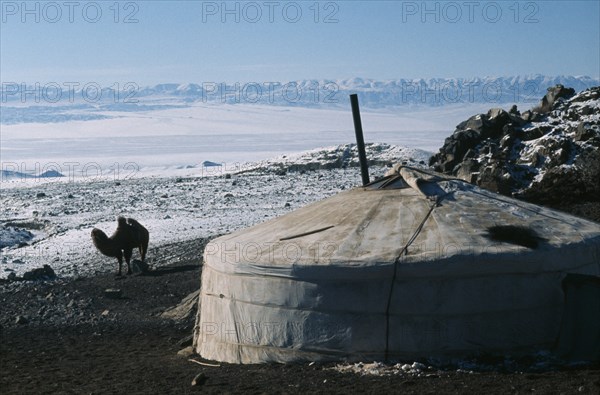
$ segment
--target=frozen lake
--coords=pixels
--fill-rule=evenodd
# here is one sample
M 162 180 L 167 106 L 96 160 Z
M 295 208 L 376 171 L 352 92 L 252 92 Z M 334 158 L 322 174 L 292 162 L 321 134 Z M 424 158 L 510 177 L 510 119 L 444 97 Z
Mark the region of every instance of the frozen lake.
M 157 165 L 172 166 L 200 163 L 206 160 L 227 164 L 240 163 L 265 159 L 285 153 L 304 151 L 320 147 L 337 145 L 352 142 L 354 135 L 347 132 L 331 131 L 329 132 L 312 132 L 299 135 L 280 133 L 250 134 L 225 134 L 146 136 L 142 138 L 130 136 L 101 138 L 37 139 L 19 139 L 3 142 L 2 157 L 4 162 L 29 163 L 36 161 L 61 163 L 65 161 L 73 161 L 84 163 L 90 160 L 108 164 L 116 161 L 121 163 L 133 161 L 144 167 Z M 410 133 L 404 132 L 370 132 L 368 142 L 386 142 L 396 145 L 424 148 L 433 152 L 448 132 L 435 132 Z
M 135 112 L 108 111 L 101 113 L 107 118 L 64 122 L 20 123 L 1 126 L 1 152 L 3 169 L 32 171 L 56 163 L 63 169 L 73 163 L 80 167 L 92 163 L 107 167 L 133 162 L 141 168 L 172 167 L 194 165 L 209 161 L 231 165 L 270 158 L 278 155 L 304 151 L 321 147 L 355 142 L 351 111 L 251 105 L 204 105 Z M 453 132 L 454 126 L 474 113 L 486 111 L 485 106 L 472 104 L 453 107 L 362 111 L 362 119 L 366 142 L 382 142 L 434 152 L 442 145 L 444 139 Z

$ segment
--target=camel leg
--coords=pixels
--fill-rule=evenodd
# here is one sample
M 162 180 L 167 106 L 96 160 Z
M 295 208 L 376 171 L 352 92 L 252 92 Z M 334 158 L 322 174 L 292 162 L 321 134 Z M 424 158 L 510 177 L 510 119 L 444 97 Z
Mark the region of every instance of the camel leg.
M 130 262 L 132 255 L 132 249 L 125 249 L 124 252 L 125 260 L 127 264 L 128 269 L 127 273 L 128 275 L 132 274 L 132 272 L 130 266 Z
M 122 274 L 122 256 L 118 255 L 120 256 L 117 256 L 118 264 L 118 271 L 117 276 L 121 276 Z
M 140 246 L 140 249 L 141 259 L 144 263 L 145 261 L 146 255 L 148 247 L 148 240 L 144 240 Z

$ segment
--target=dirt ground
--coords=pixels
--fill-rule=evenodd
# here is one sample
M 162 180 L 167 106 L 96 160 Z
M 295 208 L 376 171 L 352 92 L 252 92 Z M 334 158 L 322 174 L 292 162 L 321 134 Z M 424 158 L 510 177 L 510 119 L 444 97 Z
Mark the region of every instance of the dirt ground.
M 332 364 L 262 365 L 239 365 L 221 364 L 217 367 L 201 366 L 177 355 L 185 339 L 192 334 L 193 317 L 179 322 L 161 318 L 160 314 L 200 287 L 201 253 L 206 240 L 196 240 L 156 248 L 156 260 L 163 260 L 165 264 L 151 274 L 129 276 L 117 279 L 113 273 L 78 279 L 0 284 L 0 393 L 8 394 L 184 394 L 196 392 L 211 393 L 402 393 L 575 393 L 600 394 L 600 365 L 556 368 L 539 372 L 469 372 L 453 369 L 433 371 L 420 377 L 403 375 L 378 376 L 336 372 Z M 104 293 L 109 288 L 121 289 L 121 297 L 114 299 Z M 200 385 L 192 386 L 192 380 L 200 373 L 204 373 Z

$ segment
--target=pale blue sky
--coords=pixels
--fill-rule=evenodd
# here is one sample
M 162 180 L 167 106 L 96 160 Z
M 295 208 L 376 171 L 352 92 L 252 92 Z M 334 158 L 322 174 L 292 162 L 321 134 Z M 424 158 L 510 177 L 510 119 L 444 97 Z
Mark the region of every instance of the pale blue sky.
M 226 7 L 233 12 L 226 14 L 221 1 L 149 1 L 119 2 L 119 13 L 115 12 L 114 1 L 75 1 L 72 9 L 63 2 L 29 2 L 23 10 L 22 1 L 3 1 L 1 5 L 0 78 L 2 82 L 96 82 L 107 85 L 131 81 L 144 85 L 166 82 L 207 82 L 290 81 L 302 79 L 333 79 L 355 77 L 382 79 L 449 77 L 501 76 L 538 73 L 549 75 L 585 75 L 600 78 L 600 1 L 483 1 L 429 2 L 413 1 L 316 1 L 227 2 Z M 134 23 L 123 23 L 128 14 Z M 331 23 L 323 23 L 328 15 Z

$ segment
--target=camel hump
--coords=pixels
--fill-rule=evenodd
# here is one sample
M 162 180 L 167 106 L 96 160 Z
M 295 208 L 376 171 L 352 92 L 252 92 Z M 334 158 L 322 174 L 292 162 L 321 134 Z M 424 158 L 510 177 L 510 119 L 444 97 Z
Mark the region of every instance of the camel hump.
M 127 221 L 128 224 L 138 230 L 146 231 L 146 228 L 133 218 L 128 218 Z
M 119 227 L 123 227 L 127 225 L 127 221 L 125 217 L 119 216 L 117 219 L 118 225 Z

